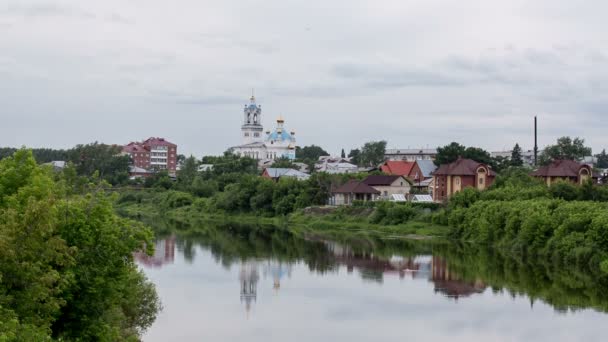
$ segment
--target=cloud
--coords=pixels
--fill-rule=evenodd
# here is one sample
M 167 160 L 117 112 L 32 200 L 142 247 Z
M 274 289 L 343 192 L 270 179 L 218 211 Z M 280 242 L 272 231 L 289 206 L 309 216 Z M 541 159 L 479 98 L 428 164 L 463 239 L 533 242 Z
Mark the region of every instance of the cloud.
M 4 8 L 0 8 L 0 15 L 9 16 L 14 16 L 14 15 L 31 18 L 52 17 L 70 17 L 86 19 L 93 19 L 97 17 L 94 14 L 88 11 L 80 10 L 74 7 L 60 5 L 52 2 L 46 2 L 48 3 L 24 4 L 12 4 Z

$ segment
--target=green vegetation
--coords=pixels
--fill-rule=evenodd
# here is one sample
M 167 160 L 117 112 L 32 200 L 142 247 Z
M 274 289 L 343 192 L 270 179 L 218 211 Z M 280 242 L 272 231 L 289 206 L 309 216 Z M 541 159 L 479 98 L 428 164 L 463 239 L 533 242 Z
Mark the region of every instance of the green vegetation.
M 67 168 L 63 174 L 54 174 L 49 168 L 38 166 L 30 150 L 18 150 L 15 154 L 0 161 L 0 341 L 93 341 L 137 341 L 142 332 L 154 321 L 160 306 L 154 287 L 137 268 L 133 261 L 132 252 L 149 249 L 152 233 L 140 223 L 116 216 L 111 199 L 103 192 L 104 182 L 94 179 L 87 180 L 76 176 L 74 168 Z
M 53 161 L 65 161 L 74 166 L 77 174 L 81 176 L 90 177 L 96 174 L 113 185 L 122 184 L 126 184 L 130 178 L 128 174 L 130 161 L 129 156 L 120 155 L 122 148 L 116 145 L 108 145 L 95 142 L 90 144 L 78 145 L 73 148 L 66 150 L 56 150 L 44 148 L 31 150 L 36 161 L 41 164 L 47 163 Z M 0 160 L 11 156 L 18 150 L 14 148 L 0 148 Z
M 543 152 L 540 156 L 540 164 L 543 165 L 549 164 L 553 160 L 563 159 L 576 160 L 580 160 L 584 157 L 591 156 L 592 149 L 584 145 L 585 140 L 577 137 L 573 139 L 569 137 L 562 137 L 557 140 L 555 145 L 546 146 Z
M 480 192 L 472 188 L 467 188 L 452 197 L 446 209 L 433 215 L 432 222 L 451 226 L 450 236 L 457 239 L 474 242 L 486 246 L 495 246 L 519 255 L 534 255 L 557 263 L 588 267 L 594 271 L 599 271 L 600 266 L 608 257 L 608 187 L 595 185 L 590 182 L 580 186 L 565 182 L 558 183 L 548 187 L 523 173 L 522 169 L 513 169 L 510 173 L 498 178 L 493 187 L 486 191 Z

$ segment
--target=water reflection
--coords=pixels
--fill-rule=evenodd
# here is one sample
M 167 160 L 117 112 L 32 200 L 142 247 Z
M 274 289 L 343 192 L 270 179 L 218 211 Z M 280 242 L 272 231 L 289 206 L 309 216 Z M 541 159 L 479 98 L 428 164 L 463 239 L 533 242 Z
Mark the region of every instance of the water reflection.
M 172 264 L 175 258 L 175 249 L 176 239 L 175 235 L 170 235 L 172 236 L 162 239 L 158 239 L 155 244 L 155 249 L 154 254 L 150 256 L 142 252 L 135 253 L 134 255 L 135 259 L 138 263 L 147 267 L 154 267 L 159 268 L 165 265 Z
M 160 341 L 169 340 L 236 340 L 248 329 L 254 341 L 280 340 L 267 336 L 264 331 L 280 326 L 294 330 L 300 329 L 291 322 L 304 321 L 337 340 L 364 341 L 372 339 L 363 337 L 367 331 L 357 329 L 363 323 L 376 324 L 391 332 L 391 326 L 403 325 L 420 339 L 428 340 L 429 331 L 417 331 L 418 325 L 432 324 L 447 328 L 436 330 L 435 341 L 458 336 L 452 340 L 501 340 L 491 333 L 497 328 L 488 322 L 495 320 L 514 322 L 502 331 L 505 340 L 577 340 L 580 335 L 560 335 L 547 328 L 548 310 L 564 318 L 563 324 L 574 329 L 587 329 L 588 340 L 594 340 L 597 321 L 608 316 L 586 316 L 584 321 L 574 319 L 583 309 L 593 309 L 599 312 L 608 312 L 608 287 L 605 278 L 594 276 L 590 271 L 520 259 L 515 260 L 493 251 L 449 244 L 380 239 L 368 236 L 334 236 L 314 234 L 295 234 L 277 227 L 233 225 L 177 230 L 159 239 L 153 256 L 135 255 L 138 262 L 157 284 L 165 307 L 161 317 L 145 340 Z M 302 341 L 323 340 L 311 330 L 303 328 L 299 333 L 275 331 L 272 336 L 282 336 L 282 340 Z M 199 323 L 187 321 L 191 318 L 207 322 L 206 330 L 197 329 Z M 346 330 L 334 330 L 345 321 L 355 322 Z M 244 318 L 248 323 L 235 330 L 230 327 Z M 183 333 L 179 339 L 170 334 L 176 331 Z M 474 326 L 474 330 L 457 328 L 464 325 Z M 565 317 L 564 311 L 577 315 Z M 389 339 L 385 332 L 378 333 L 385 338 Z M 350 336 L 346 331 L 357 332 Z M 538 337 L 541 330 L 546 334 Z

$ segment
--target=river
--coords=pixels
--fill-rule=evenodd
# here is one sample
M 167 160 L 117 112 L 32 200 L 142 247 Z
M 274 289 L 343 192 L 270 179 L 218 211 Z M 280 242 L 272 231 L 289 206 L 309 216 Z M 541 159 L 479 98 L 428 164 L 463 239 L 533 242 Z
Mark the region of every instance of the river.
M 584 272 L 511 259 L 485 250 L 471 250 L 458 246 L 420 241 L 385 240 L 363 236 L 332 238 L 310 234 L 295 234 L 271 227 L 225 226 L 221 227 L 168 231 L 159 235 L 154 256 L 136 255 L 138 264 L 156 285 L 164 307 L 153 326 L 144 334 L 144 341 L 442 341 L 605 341 L 608 330 L 608 296 L 606 281 L 594 279 Z

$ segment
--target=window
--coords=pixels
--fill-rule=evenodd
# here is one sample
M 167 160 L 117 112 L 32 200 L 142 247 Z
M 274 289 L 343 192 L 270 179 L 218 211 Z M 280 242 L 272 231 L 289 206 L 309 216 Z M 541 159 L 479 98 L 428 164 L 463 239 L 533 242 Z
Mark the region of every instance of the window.
M 479 184 L 482 185 L 484 184 L 484 178 L 479 178 Z
M 244 134 L 245 137 L 249 137 L 249 133 L 247 132 L 245 133 Z

